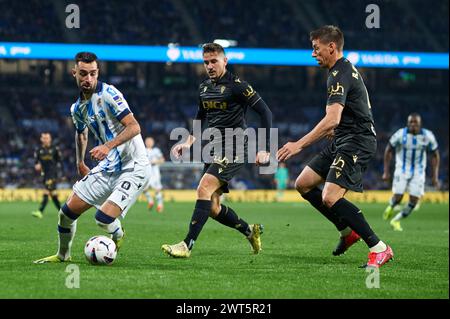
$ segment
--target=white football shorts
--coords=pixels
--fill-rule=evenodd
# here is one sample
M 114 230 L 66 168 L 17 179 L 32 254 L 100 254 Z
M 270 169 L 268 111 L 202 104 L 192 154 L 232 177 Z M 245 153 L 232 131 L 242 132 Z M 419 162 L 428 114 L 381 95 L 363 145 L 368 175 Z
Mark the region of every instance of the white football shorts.
M 425 183 L 425 174 L 418 175 L 414 175 L 411 177 L 406 176 L 404 173 L 395 171 L 394 175 L 392 187 L 392 192 L 395 194 L 403 194 L 407 192 L 412 196 L 419 197 L 419 198 L 424 195 Z
M 102 172 L 90 173 L 74 184 L 73 189 L 74 193 L 84 201 L 89 204 L 94 206 L 98 209 L 108 200 L 113 202 L 122 209 L 121 217 L 124 218 L 127 212 L 135 202 L 139 196 L 148 186 L 151 174 L 150 166 L 146 166 L 135 164 L 134 169 L 129 169 L 119 172 Z
M 163 187 L 161 181 L 161 176 L 159 171 L 153 171 L 150 178 L 149 184 L 149 188 L 156 190 L 161 190 Z

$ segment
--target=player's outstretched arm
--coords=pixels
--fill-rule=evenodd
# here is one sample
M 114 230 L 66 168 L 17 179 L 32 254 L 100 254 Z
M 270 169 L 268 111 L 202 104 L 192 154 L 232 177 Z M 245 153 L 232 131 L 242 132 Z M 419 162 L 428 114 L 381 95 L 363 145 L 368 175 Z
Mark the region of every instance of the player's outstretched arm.
M 175 145 L 172 149 L 172 154 L 178 159 L 181 157 L 184 150 L 189 150 L 189 149 L 195 141 L 195 137 L 193 135 L 189 135 L 186 141 L 182 143 Z
M 385 181 L 389 181 L 391 176 L 390 175 L 390 163 L 392 159 L 393 153 L 393 148 L 390 143 L 388 143 L 385 149 L 384 156 L 384 168 L 382 178 Z
M 439 177 L 439 172 L 440 156 L 439 152 L 437 149 L 432 153 L 431 158 L 431 165 L 432 179 L 432 183 L 434 187 L 438 189 L 440 188 Z
M 340 121 L 344 106 L 338 103 L 334 103 L 327 106 L 326 113 L 325 117 L 306 135 L 296 142 L 290 142 L 286 143 L 283 147 L 278 150 L 277 155 L 277 161 L 284 161 L 301 152 L 305 148 L 321 139 L 326 136 L 330 135 L 334 129 L 338 126 Z
M 261 127 L 265 129 L 266 133 L 265 150 L 261 150 L 257 153 L 256 160 L 256 165 L 260 165 L 265 164 L 269 161 L 270 155 L 270 130 L 272 126 L 272 113 L 266 103 L 261 99 L 260 99 L 253 105 L 253 109 L 259 114 L 261 121 Z
M 90 151 L 90 154 L 93 159 L 100 161 L 107 157 L 110 150 L 130 140 L 137 135 L 141 133 L 140 125 L 139 124 L 132 113 L 130 113 L 124 117 L 120 121 L 124 128 L 115 138 L 109 141 L 102 145 L 97 146 Z
M 83 177 L 88 174 L 90 170 L 84 162 L 85 155 L 88 142 L 88 129 L 86 128 L 80 133 L 76 131 L 75 135 L 76 153 L 77 172 Z

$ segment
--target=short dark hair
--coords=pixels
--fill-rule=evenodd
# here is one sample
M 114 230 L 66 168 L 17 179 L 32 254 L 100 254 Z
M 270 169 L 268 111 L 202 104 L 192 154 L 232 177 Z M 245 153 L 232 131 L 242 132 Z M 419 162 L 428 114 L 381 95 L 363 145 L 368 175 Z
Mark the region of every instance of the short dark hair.
M 95 53 L 89 52 L 80 52 L 76 54 L 75 59 L 76 64 L 78 64 L 78 62 L 90 63 L 95 61 L 98 65 L 97 59 L 98 59 Z
M 223 47 L 219 44 L 215 43 L 207 43 L 202 46 L 203 52 L 203 54 L 212 52 L 221 53 L 225 55 L 225 51 Z
M 344 37 L 343 33 L 339 28 L 339 27 L 332 25 L 327 25 L 320 27 L 320 28 L 310 32 L 310 41 L 317 40 L 317 39 L 324 43 L 329 44 L 327 43 L 333 42 L 336 44 L 337 48 L 339 51 L 343 51 L 344 43 Z
M 421 117 L 419 113 L 414 112 L 410 114 L 409 113 L 408 118 L 411 117 L 416 118 L 420 118 L 421 120 Z

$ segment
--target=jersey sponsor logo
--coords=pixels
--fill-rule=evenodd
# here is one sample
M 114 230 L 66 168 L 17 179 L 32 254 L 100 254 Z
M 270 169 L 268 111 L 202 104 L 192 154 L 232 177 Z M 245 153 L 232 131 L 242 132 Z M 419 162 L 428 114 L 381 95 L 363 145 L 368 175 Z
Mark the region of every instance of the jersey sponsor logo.
M 118 95 L 118 92 L 111 87 L 107 87 L 107 92 L 110 93 L 113 98 Z
M 50 161 L 54 158 L 53 157 L 51 153 L 47 155 L 42 155 L 41 158 L 42 161 Z
M 204 109 L 209 110 L 209 109 L 213 109 L 226 110 L 228 105 L 226 101 L 221 102 L 219 101 L 203 101 L 202 104 Z
M 255 95 L 256 93 L 253 88 L 249 85 L 248 87 L 243 94 L 247 99 L 249 99 Z
M 328 95 L 330 96 L 339 95 L 343 96 L 344 94 L 344 88 L 338 81 L 335 88 L 332 84 L 328 89 Z
M 123 103 L 123 99 L 118 95 L 117 95 L 113 97 L 113 100 L 119 105 L 121 105 Z

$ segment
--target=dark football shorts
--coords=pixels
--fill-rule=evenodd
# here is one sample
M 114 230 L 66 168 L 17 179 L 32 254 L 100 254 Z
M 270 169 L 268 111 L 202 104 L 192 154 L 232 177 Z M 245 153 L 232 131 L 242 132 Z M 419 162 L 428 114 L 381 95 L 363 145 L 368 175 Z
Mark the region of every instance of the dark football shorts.
M 56 188 L 56 178 L 48 177 L 44 177 L 44 179 L 43 181 L 45 189 L 47 189 L 49 191 L 54 191 Z
M 218 178 L 222 183 L 220 190 L 224 193 L 229 193 L 228 183 L 238 172 L 243 166 L 244 168 L 245 163 L 223 163 L 225 162 L 219 163 L 218 161 L 211 163 L 205 164 L 202 176 L 207 173 L 212 175 Z
M 207 173 L 212 175 L 219 179 L 222 183 L 220 190 L 224 193 L 229 193 L 228 183 L 245 165 L 248 161 L 248 137 L 245 135 L 243 144 L 239 145 L 243 147 L 236 147 L 236 141 L 233 142 L 232 147 L 230 158 L 226 157 L 225 141 L 221 140 L 222 146 L 222 150 L 225 150 L 225 152 L 219 153 L 221 155 L 214 155 L 214 151 L 211 151 L 210 156 L 210 162 L 204 164 L 203 176 L 206 172 Z
M 348 190 L 359 192 L 363 192 L 362 175 L 367 168 L 368 164 L 375 154 L 376 150 L 376 140 L 374 136 L 369 138 L 364 138 L 363 143 L 357 144 L 349 142 L 342 145 L 337 146 L 334 142 L 330 144 L 310 161 L 307 165 L 328 182 L 336 184 Z

